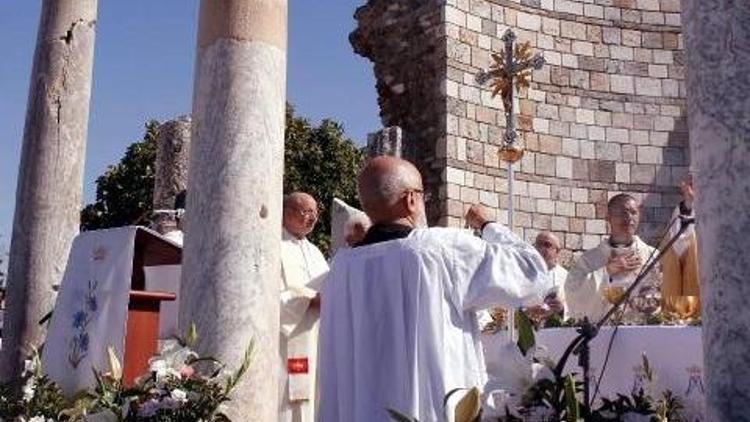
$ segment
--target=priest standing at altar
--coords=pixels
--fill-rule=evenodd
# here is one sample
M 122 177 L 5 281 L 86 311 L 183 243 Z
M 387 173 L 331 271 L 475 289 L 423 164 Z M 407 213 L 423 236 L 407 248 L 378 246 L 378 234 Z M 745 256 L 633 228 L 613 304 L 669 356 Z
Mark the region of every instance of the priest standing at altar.
M 486 380 L 484 361 L 475 311 L 496 306 L 512 308 L 541 303 L 550 286 L 546 264 L 537 251 L 501 224 L 491 222 L 479 206 L 471 206 L 466 216 L 468 225 L 482 232 L 482 239 L 463 230 L 447 228 L 427 228 L 423 184 L 419 171 L 406 160 L 382 156 L 368 162 L 358 178 L 360 202 L 373 223 L 360 243 L 337 254 L 322 293 L 320 373 L 321 377 L 320 420 L 327 422 L 363 422 L 388 420 L 387 408 L 427 421 L 443 420 L 443 399 L 447 392 L 460 387 L 482 387 Z
M 315 226 L 318 216 L 318 208 L 316 200 L 310 195 L 302 192 L 295 192 L 284 197 L 283 208 L 283 239 L 281 245 L 282 277 L 280 299 L 281 328 L 280 347 L 282 377 L 280 396 L 280 422 L 314 422 L 316 402 L 316 376 L 319 320 L 319 293 L 323 280 L 328 272 L 328 264 L 319 249 L 306 239 Z
M 566 304 L 570 318 L 579 319 L 586 317 L 595 322 L 605 314 L 611 305 L 607 299 L 608 292 L 617 289 L 621 293 L 633 282 L 641 269 L 653 255 L 654 249 L 636 235 L 640 220 L 639 205 L 633 196 L 626 194 L 617 194 L 610 199 L 607 206 L 607 221 L 610 232 L 596 248 L 585 251 L 570 270 L 564 287 Z M 659 275 L 656 268 L 644 281 L 641 286 L 655 288 L 659 283 Z

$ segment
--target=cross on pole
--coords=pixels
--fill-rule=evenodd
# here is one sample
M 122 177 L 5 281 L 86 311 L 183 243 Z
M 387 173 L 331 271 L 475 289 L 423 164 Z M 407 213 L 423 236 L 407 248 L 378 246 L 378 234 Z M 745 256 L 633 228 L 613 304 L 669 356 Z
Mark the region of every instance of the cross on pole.
M 493 90 L 491 96 L 501 95 L 506 118 L 506 125 L 499 157 L 508 164 L 508 183 L 509 187 L 508 222 L 511 229 L 513 225 L 513 164 L 523 156 L 523 149 L 519 141 L 520 137 L 516 129 L 516 117 L 514 107 L 514 91 L 529 87 L 530 83 L 531 71 L 540 69 L 545 63 L 544 57 L 539 53 L 532 56 L 529 43 L 516 44 L 517 37 L 512 30 L 508 29 L 502 37 L 505 49 L 503 54 L 492 54 L 493 63 L 489 71 L 483 71 L 477 77 L 477 82 L 483 85 L 490 81 Z
M 529 43 L 518 45 L 515 42 L 517 38 L 514 32 L 508 28 L 502 38 L 505 46 L 504 57 L 493 55 L 495 62 L 489 73 L 490 77 L 494 79 L 493 84 L 493 96 L 501 93 L 506 116 L 506 128 L 503 141 L 507 145 L 514 145 L 518 139 L 518 134 L 516 130 L 516 119 L 514 107 L 514 90 L 529 86 L 529 79 L 532 69 L 537 70 L 544 66 L 545 60 L 540 52 L 530 58 Z
M 501 38 L 504 42 L 504 55 L 492 54 L 493 63 L 489 71 L 481 72 L 477 77 L 477 82 L 483 85 L 491 81 L 492 90 L 492 96 L 501 95 L 506 119 L 506 125 L 501 148 L 499 153 L 500 159 L 507 163 L 508 197 L 508 226 L 513 229 L 513 197 L 514 163 L 521 159 L 524 150 L 519 141 L 519 137 L 516 127 L 516 117 L 514 107 L 514 91 L 529 87 L 531 72 L 540 69 L 546 62 L 540 52 L 531 56 L 530 43 L 516 44 L 517 37 L 512 30 L 508 29 Z M 507 319 L 509 339 L 515 340 L 514 310 L 509 310 Z

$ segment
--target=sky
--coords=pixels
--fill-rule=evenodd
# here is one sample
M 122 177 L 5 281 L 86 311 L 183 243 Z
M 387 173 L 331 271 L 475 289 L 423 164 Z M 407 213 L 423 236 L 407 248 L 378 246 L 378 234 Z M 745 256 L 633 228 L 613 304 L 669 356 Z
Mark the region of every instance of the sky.
M 191 104 L 198 0 L 99 0 L 92 93 L 84 182 L 84 201 L 91 202 L 95 195 L 95 178 L 120 159 L 127 145 L 142 138 L 144 121 L 153 118 L 162 121 L 190 112 Z M 298 114 L 316 122 L 323 118 L 332 118 L 342 123 L 347 136 L 362 144 L 368 134 L 380 128 L 372 67 L 369 61 L 354 54 L 347 37 L 355 27 L 353 12 L 366 0 L 289 0 L 288 99 L 296 108 Z M 31 68 L 42 0 L 1 0 L 0 5 L 0 51 L 4 52 L 0 65 L 0 253 L 7 251 L 10 241 L 16 185 Z

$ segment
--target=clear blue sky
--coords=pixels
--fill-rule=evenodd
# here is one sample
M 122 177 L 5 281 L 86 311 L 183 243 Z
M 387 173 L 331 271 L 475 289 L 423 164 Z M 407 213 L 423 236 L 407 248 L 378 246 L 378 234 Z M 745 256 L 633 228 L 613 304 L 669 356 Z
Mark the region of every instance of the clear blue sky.
M 190 112 L 198 0 L 99 0 L 99 6 L 91 110 L 84 182 L 84 195 L 87 202 L 94 198 L 94 181 L 109 165 L 117 162 L 128 144 L 142 137 L 144 122 L 150 118 L 163 120 Z M 296 106 L 298 113 L 315 121 L 328 117 L 343 123 L 347 135 L 359 143 L 363 142 L 367 134 L 380 128 L 372 68 L 368 61 L 354 54 L 348 42 L 348 35 L 354 28 L 353 12 L 366 0 L 289 0 L 288 100 Z M 0 249 L 7 250 L 12 224 L 16 183 L 31 67 L 34 50 L 41 0 L 1 0 L 0 5 L 0 50 L 4 57 L 0 64 Z

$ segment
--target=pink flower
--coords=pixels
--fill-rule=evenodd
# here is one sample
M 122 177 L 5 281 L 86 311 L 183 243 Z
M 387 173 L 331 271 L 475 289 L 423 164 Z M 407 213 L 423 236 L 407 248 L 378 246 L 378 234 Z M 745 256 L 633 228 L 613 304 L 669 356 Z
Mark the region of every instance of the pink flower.
M 190 378 L 194 375 L 195 371 L 193 367 L 189 365 L 184 365 L 180 370 L 180 376 L 185 379 Z

